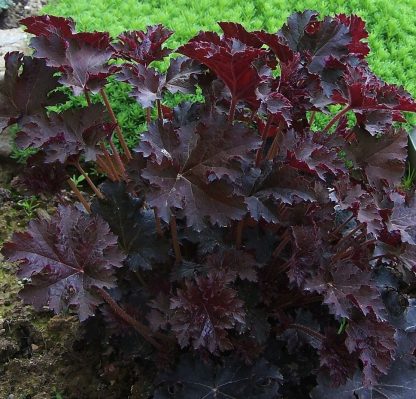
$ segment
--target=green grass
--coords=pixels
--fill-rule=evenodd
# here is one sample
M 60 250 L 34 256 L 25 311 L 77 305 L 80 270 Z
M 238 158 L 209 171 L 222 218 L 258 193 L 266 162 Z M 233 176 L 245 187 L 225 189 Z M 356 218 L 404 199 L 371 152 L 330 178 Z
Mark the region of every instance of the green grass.
M 413 64 L 416 57 L 416 0 L 333 0 L 329 1 L 299 0 L 173 0 L 51 0 L 42 12 L 65 16 L 70 16 L 76 20 L 80 30 L 109 30 L 111 34 L 115 35 L 126 29 L 142 29 L 149 24 L 162 23 L 176 32 L 168 43 L 172 47 L 182 44 L 200 30 L 211 29 L 219 30 L 216 21 L 227 20 L 241 22 L 249 29 L 265 29 L 271 32 L 278 30 L 292 12 L 297 10 L 312 9 L 319 11 L 322 15 L 338 13 L 355 13 L 365 18 L 370 34 L 369 41 L 372 51 L 369 61 L 374 71 L 389 83 L 401 84 L 414 95 L 416 95 L 416 69 Z
M 43 13 L 72 17 L 77 23 L 78 30 L 108 30 L 113 36 L 125 30 L 144 29 L 147 25 L 161 23 L 173 30 L 175 34 L 168 41 L 167 46 L 174 48 L 185 42 L 201 30 L 219 30 L 216 21 L 233 21 L 240 22 L 248 29 L 264 29 L 271 32 L 276 32 L 292 12 L 308 9 L 315 9 L 323 15 L 339 13 L 356 13 L 365 19 L 370 33 L 369 42 L 371 49 L 369 63 L 375 73 L 388 82 L 403 85 L 412 95 L 416 96 L 416 69 L 413 64 L 416 57 L 416 0 L 339 0 L 324 1 L 308 0 L 178 0 L 171 1 L 163 0 L 50 0 L 49 4 L 43 9 Z M 144 113 L 134 100 L 128 97 L 128 86 L 118 83 L 110 83 L 108 89 L 110 98 L 129 146 L 133 147 L 137 142 L 141 132 L 145 129 Z M 325 122 L 325 116 L 317 116 L 317 126 Z M 83 99 L 72 99 L 68 105 L 83 102 Z M 409 119 L 410 124 L 416 124 L 416 117 L 412 115 Z M 168 105 L 176 102 L 174 98 L 163 101 Z

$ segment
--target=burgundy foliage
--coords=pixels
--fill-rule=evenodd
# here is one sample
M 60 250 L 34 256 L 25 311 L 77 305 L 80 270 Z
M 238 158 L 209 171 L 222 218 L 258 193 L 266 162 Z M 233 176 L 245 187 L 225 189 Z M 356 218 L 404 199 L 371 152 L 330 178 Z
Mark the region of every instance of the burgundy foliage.
M 373 74 L 365 59 L 370 52 L 364 20 L 356 16 L 338 15 L 321 19 L 314 10 L 293 14 L 279 32 L 249 31 L 233 21 L 219 23 L 223 33 L 202 32 L 174 52 L 184 55 L 170 60 L 165 74 L 149 65 L 171 53 L 164 45 L 172 32 L 160 25 L 121 34 L 114 42 L 106 32 L 76 33 L 73 20 L 48 16 L 32 17 L 22 21 L 33 35 L 34 59 L 11 53 L 6 58 L 6 83 L 0 94 L 11 100 L 0 106 L 0 128 L 18 123 L 17 145 L 40 150 L 20 180 L 34 192 L 58 191 L 70 165 L 95 161 L 109 178 L 100 185 L 88 215 L 75 206 L 61 206 L 54 217 L 32 221 L 26 232 L 16 234 L 2 249 L 7 259 L 20 262 L 18 274 L 26 283 L 21 294 L 25 302 L 57 312 L 76 311 L 82 321 L 94 314 L 96 321 L 107 325 L 107 342 L 118 342 L 118 355 L 153 362 L 158 369 L 153 398 L 199 399 L 206 398 L 342 398 L 414 398 L 415 394 L 416 303 L 416 200 L 413 192 L 405 192 L 399 187 L 406 168 L 407 132 L 397 125 L 404 120 L 404 112 L 416 112 L 416 103 L 403 88 L 388 84 Z M 100 104 L 58 112 L 45 111 L 45 107 L 55 102 L 53 90 L 63 84 L 78 94 L 101 90 L 110 74 L 131 86 L 131 96 L 148 111 L 148 125 L 131 157 L 122 156 L 115 166 L 105 146 L 116 127 Z M 167 93 L 192 94 L 198 89 L 204 97 L 204 102 L 183 101 L 172 109 L 163 103 Z M 331 109 L 338 109 L 324 128 L 314 121 L 316 113 L 329 114 Z M 114 69 L 109 59 L 120 61 Z

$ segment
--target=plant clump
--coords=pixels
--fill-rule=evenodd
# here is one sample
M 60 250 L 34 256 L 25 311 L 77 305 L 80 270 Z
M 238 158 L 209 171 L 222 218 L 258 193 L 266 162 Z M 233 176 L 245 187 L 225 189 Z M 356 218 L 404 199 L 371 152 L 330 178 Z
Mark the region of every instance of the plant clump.
M 150 361 L 155 370 L 153 398 L 334 398 L 349 399 L 373 397 L 410 399 L 415 396 L 414 364 L 416 312 L 415 302 L 416 206 L 414 194 L 399 189 L 406 165 L 408 134 L 399 124 L 405 122 L 405 112 L 416 112 L 416 103 L 403 88 L 385 83 L 371 71 L 365 59 L 370 52 L 364 21 L 356 16 L 338 15 L 321 19 L 315 11 L 292 14 L 279 32 L 248 31 L 238 23 L 220 22 L 223 33 L 203 32 L 172 52 L 163 45 L 173 33 L 160 25 L 123 33 L 114 39 L 107 32 L 77 32 L 73 20 L 49 16 L 31 17 L 21 21 L 33 36 L 34 58 L 11 53 L 6 56 L 6 79 L 0 109 L 0 127 L 18 124 L 17 143 L 21 148 L 36 148 L 23 179 L 34 191 L 56 191 L 56 185 L 67 182 L 81 203 L 60 205 L 55 215 L 32 220 L 26 232 L 16 233 L 2 250 L 7 259 L 21 262 L 18 274 L 26 282 L 20 297 L 39 310 L 46 306 L 55 313 L 75 311 L 87 330 L 91 319 L 105 323 L 107 339 L 118 344 L 117 355 Z M 130 95 L 145 109 L 148 125 L 136 149 L 129 150 L 104 88 L 111 76 L 132 86 Z M 85 96 L 88 105 L 54 113 L 49 107 L 63 101 L 61 86 L 72 88 L 74 95 Z M 163 101 L 170 94 L 192 95 L 199 90 L 203 102 L 183 101 L 171 109 Z M 92 190 L 88 199 L 68 175 L 75 168 Z M 170 55 L 168 70 L 162 73 L 151 65 Z M 328 124 L 321 130 L 314 125 L 316 114 L 325 114 Z M 86 169 L 94 163 L 102 177 L 93 181 Z M 116 135 L 123 151 L 113 143 Z

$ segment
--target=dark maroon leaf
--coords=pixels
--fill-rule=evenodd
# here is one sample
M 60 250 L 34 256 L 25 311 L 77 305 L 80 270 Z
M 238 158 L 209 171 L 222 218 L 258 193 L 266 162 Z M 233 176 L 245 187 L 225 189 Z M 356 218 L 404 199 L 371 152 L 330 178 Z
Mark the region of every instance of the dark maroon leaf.
M 195 92 L 195 88 L 198 81 L 197 76 L 205 71 L 200 63 L 186 57 L 180 57 L 171 60 L 170 65 L 166 73 L 164 88 L 171 93 L 178 93 L 190 94 Z
M 357 352 L 363 367 L 363 380 L 365 385 L 368 386 L 377 382 L 380 376 L 388 374 L 389 369 L 393 361 L 397 345 L 395 339 L 396 329 L 386 322 L 378 321 L 373 317 L 368 317 L 355 320 L 349 322 L 346 330 L 347 336 L 345 343 L 350 353 Z
M 55 77 L 56 70 L 52 68 L 47 67 L 44 60 L 33 59 L 17 52 L 12 52 L 5 55 L 5 72 L 4 81 L 0 89 L 0 133 L 6 127 L 24 116 L 34 115 L 43 112 L 43 107 L 54 104 L 63 98 L 54 94 L 48 94 L 59 86 L 58 81 L 60 77 Z
M 17 145 L 22 148 L 39 148 L 43 150 L 45 154 L 45 158 L 44 162 L 48 163 L 58 161 L 62 163 L 66 162 L 68 157 L 83 154 L 85 157 L 86 161 L 95 160 L 97 156 L 101 151 L 97 145 L 101 141 L 106 138 L 110 137 L 116 125 L 105 122 L 105 110 L 103 106 L 99 104 L 95 104 L 85 108 L 79 108 L 69 109 L 59 114 L 51 112 L 49 116 L 43 115 L 26 117 L 22 122 L 21 130 L 18 134 L 16 140 Z
M 232 344 L 228 336 L 228 331 L 236 326 L 244 323 L 245 314 L 242 301 L 238 299 L 236 291 L 227 286 L 228 277 L 221 272 L 203 277 L 197 277 L 194 282 L 186 281 L 184 289 L 179 289 L 176 296 L 171 298 L 172 315 L 170 319 L 171 324 L 179 343 L 182 348 L 190 345 L 195 349 L 205 348 L 212 353 L 232 349 Z
M 242 177 L 243 173 L 241 164 L 250 161 L 254 155 L 249 153 L 258 146 L 259 142 L 254 131 L 241 124 L 228 125 L 224 115 L 216 115 L 203 119 L 197 123 L 191 123 L 176 129 L 171 123 L 161 124 L 157 123 L 150 127 L 150 131 L 142 135 L 139 151 L 149 158 L 147 168 L 143 170 L 142 176 L 150 182 L 150 190 L 147 194 L 147 200 L 150 206 L 158 209 L 160 217 L 168 223 L 171 210 L 180 209 L 186 217 L 188 226 L 200 230 L 204 227 L 204 219 L 208 219 L 214 224 L 225 226 L 233 219 L 238 220 L 244 216 L 245 208 L 241 196 L 236 194 L 231 183 Z
M 141 106 L 145 108 L 152 107 L 156 100 L 162 100 L 162 92 L 164 81 L 164 77 L 158 73 L 155 69 L 146 67 L 141 64 L 125 64 L 117 75 L 117 79 L 124 82 L 128 82 L 132 87 L 132 91 L 130 92 L 130 96 L 134 97 Z
M 361 169 L 365 174 L 369 182 L 372 186 L 377 187 L 381 181 L 385 181 L 388 185 L 393 187 L 399 185 L 404 174 L 405 170 L 405 162 L 407 155 L 407 144 L 408 140 L 407 133 L 402 129 L 392 129 L 386 132 L 379 138 L 372 136 L 365 131 L 357 129 L 354 131 L 356 140 L 346 149 L 348 158 L 352 160 L 355 168 Z
M 394 201 L 394 206 L 392 214 L 389 223 L 388 227 L 389 231 L 394 232 L 400 232 L 402 242 L 407 243 L 412 245 L 416 245 L 416 197 L 413 196 L 409 203 L 405 203 L 405 198 L 398 194 L 395 194 L 393 199 Z
M 154 399 L 224 399 L 237 398 L 256 399 L 279 398 L 278 390 L 283 378 L 277 368 L 265 360 L 261 358 L 253 366 L 245 366 L 239 359 L 226 358 L 223 365 L 215 364 L 211 361 L 207 363 L 193 359 L 189 356 L 182 356 L 177 367 L 173 373 L 159 375 L 158 381 L 160 386 L 155 393 Z
M 257 32 L 248 32 L 241 24 L 233 22 L 218 22 L 219 25 L 224 33 L 224 37 L 228 39 L 235 39 L 243 43 L 248 46 L 256 48 L 261 48 L 263 43 L 257 36 Z
M 29 159 L 27 165 L 13 183 L 17 186 L 27 191 L 32 194 L 39 195 L 37 194 L 52 195 L 59 193 L 66 184 L 66 182 L 69 177 L 63 165 L 59 162 L 49 163 L 48 164 L 44 163 L 44 155 L 40 153 Z
M 308 10 L 302 13 L 299 12 L 291 15 L 288 20 L 279 33 L 284 37 L 292 50 L 313 56 L 309 66 L 310 71 L 314 73 L 321 72 L 325 66 L 326 61 L 329 56 L 339 59 L 348 54 L 348 47 L 352 41 L 349 28 L 340 21 L 330 17 L 325 17 L 323 21 L 318 21 L 316 12 Z
M 307 279 L 304 285 L 305 290 L 318 293 L 323 295 L 323 301 L 329 308 L 330 312 L 339 318 L 345 318 L 352 319 L 358 309 L 364 316 L 373 313 L 381 320 L 385 315 L 384 305 L 381 299 L 381 295 L 374 282 L 371 281 L 371 273 L 366 271 L 361 270 L 351 262 L 340 262 L 336 266 L 332 265 L 324 271 L 320 270 L 315 276 Z
M 88 216 L 76 208 L 60 206 L 57 214 L 50 219 L 38 219 L 30 222 L 28 230 L 22 233 L 15 233 L 11 241 L 4 245 L 3 253 L 8 260 L 20 262 L 18 277 L 30 279 L 20 294 L 25 302 L 31 304 L 38 309 L 47 306 L 57 314 L 72 307 L 76 310 L 81 321 L 94 314 L 94 309 L 103 301 L 94 294 L 94 288 L 111 288 L 115 286 L 114 271 L 121 266 L 124 257 L 117 248 L 117 238 L 110 232 L 108 224 L 97 216 Z
M 240 250 L 230 249 L 224 249 L 208 256 L 205 260 L 204 264 L 206 265 L 207 269 L 214 273 L 217 272 L 224 272 L 230 280 L 236 280 L 237 277 L 243 280 L 247 280 L 253 282 L 257 281 L 257 270 L 258 265 L 253 257 L 249 254 Z
M 93 210 L 101 216 L 110 226 L 112 232 L 118 236 L 119 246 L 127 256 L 125 263 L 131 270 L 150 270 L 155 264 L 164 262 L 168 259 L 169 241 L 158 237 L 155 220 L 154 213 L 143 209 L 143 200 L 133 197 L 127 193 L 125 184 L 108 182 L 101 186 L 101 190 L 105 196 L 105 200 L 97 200 L 93 205 Z
M 414 378 L 415 368 L 415 357 L 410 355 L 401 355 L 391 366 L 387 375 L 382 377 L 379 382 L 371 386 L 367 386 L 363 384 L 360 372 L 356 372 L 353 379 L 349 380 L 346 385 L 336 388 L 331 387 L 331 381 L 322 376 L 318 377 L 318 386 L 314 388 L 311 394 L 312 399 L 370 399 L 414 399 L 416 392 L 416 383 Z
M 358 365 L 357 359 L 349 353 L 344 343 L 344 337 L 332 330 L 330 330 L 325 334 L 325 338 L 319 350 L 320 362 L 321 370 L 328 374 L 331 382 L 331 387 L 337 387 L 346 383 L 348 379 L 353 377 Z
M 289 166 L 279 164 L 270 162 L 264 164 L 263 172 L 248 189 L 248 194 L 245 199 L 250 214 L 253 219 L 258 220 L 263 219 L 268 222 L 272 222 L 276 223 L 278 220 L 277 213 L 277 207 L 278 203 L 293 204 L 305 201 L 313 202 L 315 199 L 315 194 L 313 184 L 310 180 L 300 175 L 297 170 Z
M 29 17 L 22 20 L 20 22 L 27 27 L 27 31 L 32 34 L 36 36 L 48 36 L 52 34 L 55 34 L 63 38 L 70 38 L 75 32 L 75 22 L 70 18 L 58 17 L 50 15 L 39 16 Z
M 173 32 L 159 24 L 160 25 L 148 26 L 145 31 L 128 31 L 121 33 L 118 37 L 118 41 L 112 45 L 116 51 L 115 57 L 131 61 L 147 66 L 152 62 L 161 60 L 170 54 L 171 50 L 162 47 L 165 42 L 173 33 Z
M 111 38 L 107 32 L 87 32 L 75 33 L 75 23 L 70 19 L 59 18 L 47 16 L 28 17 L 20 22 L 27 27 L 26 31 L 37 36 L 31 40 L 31 45 L 35 50 L 35 57 L 45 59 L 47 65 L 58 68 L 63 74 L 59 81 L 72 89 L 75 95 L 79 95 L 87 91 L 98 92 L 106 82 L 106 78 L 113 73 L 112 68 L 107 64 L 113 54 L 113 50 L 110 44 Z

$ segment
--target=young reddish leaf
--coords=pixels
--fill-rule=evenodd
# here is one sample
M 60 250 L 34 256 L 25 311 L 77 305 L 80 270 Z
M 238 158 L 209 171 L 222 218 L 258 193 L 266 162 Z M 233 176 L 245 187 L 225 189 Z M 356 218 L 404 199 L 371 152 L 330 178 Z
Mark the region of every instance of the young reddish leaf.
M 352 15 L 338 14 L 335 18 L 340 21 L 349 28 L 349 32 L 352 38 L 352 40 L 348 47 L 349 52 L 355 55 L 360 58 L 365 58 L 369 54 L 370 50 L 368 43 L 362 40 L 368 39 L 368 32 L 366 31 L 365 22 L 360 17 L 356 15 Z
M 110 232 L 107 223 L 97 216 L 90 216 L 73 207 L 60 206 L 56 215 L 50 219 L 38 219 L 30 222 L 27 232 L 15 233 L 11 241 L 4 245 L 3 253 L 8 260 L 21 262 L 18 273 L 18 277 L 30 279 L 23 289 L 20 294 L 25 302 L 31 304 L 38 309 L 47 306 L 57 314 L 72 307 L 76 310 L 81 321 L 94 314 L 94 309 L 103 301 L 94 294 L 94 288 L 111 288 L 115 286 L 114 271 L 121 266 L 124 257 L 117 248 L 117 238 Z
M 121 183 L 110 183 L 108 182 L 100 187 L 105 196 L 105 200 L 96 200 L 93 204 L 92 209 L 102 217 L 110 226 L 112 232 L 118 236 L 119 240 L 119 247 L 127 254 L 126 265 L 133 270 L 151 270 L 155 264 L 165 262 L 168 258 L 169 242 L 157 235 L 154 213 L 151 211 L 143 209 L 143 200 L 133 197 L 127 193 L 125 184 Z
M 364 385 L 367 386 L 374 385 L 381 375 L 386 375 L 395 357 L 394 357 L 397 346 L 395 339 L 396 329 L 386 322 L 378 321 L 370 315 L 365 318 L 357 319 L 350 321 L 346 330 L 347 336 L 345 343 L 350 353 L 357 352 L 362 363 L 363 367 Z
M 218 24 L 221 28 L 224 33 L 224 37 L 228 39 L 235 39 L 248 46 L 256 48 L 261 48 L 263 43 L 257 36 L 257 32 L 248 32 L 241 24 L 233 22 L 219 22 Z
M 195 349 L 205 348 L 212 353 L 233 349 L 227 331 L 244 322 L 245 314 L 242 301 L 238 299 L 236 291 L 231 288 L 227 287 L 227 276 L 221 272 L 203 277 L 197 277 L 194 282 L 186 281 L 184 289 L 179 289 L 176 296 L 171 299 L 171 308 L 173 312 L 170 321 L 179 343 L 182 348 L 190 345 Z
M 59 86 L 58 81 L 60 77 L 55 77 L 56 71 L 55 69 L 47 67 L 44 60 L 34 59 L 25 56 L 18 52 L 6 53 L 5 60 L 5 72 L 4 81 L 0 90 L 0 133 L 4 128 L 20 119 L 22 117 L 32 115 L 43 112 L 43 107 L 56 104 L 58 101 L 62 100 L 64 96 L 60 96 L 55 93 L 50 94 L 50 92 Z
M 116 51 L 115 57 L 131 61 L 147 66 L 152 62 L 162 60 L 170 54 L 171 50 L 162 47 L 165 41 L 174 33 L 160 24 L 158 25 L 148 26 L 145 31 L 128 31 L 121 33 L 118 37 L 118 41 L 112 45 Z
M 211 361 L 205 364 L 202 360 L 197 361 L 189 356 L 182 356 L 174 372 L 160 375 L 158 379 L 159 387 L 155 393 L 154 399 L 166 399 L 170 398 L 185 399 L 224 399 L 239 398 L 256 399 L 279 398 L 278 391 L 283 378 L 277 368 L 262 358 L 256 361 L 254 365 L 246 366 L 238 359 L 226 358 L 223 364 L 215 364 Z
M 25 18 L 19 22 L 27 27 L 27 31 L 32 34 L 36 36 L 48 36 L 52 34 L 58 35 L 63 38 L 70 38 L 75 32 L 75 21 L 71 18 L 58 17 L 50 15 L 44 15 L 40 16 L 36 16 Z
M 150 189 L 146 197 L 150 206 L 157 208 L 161 218 L 169 222 L 171 209 L 180 209 L 187 218 L 187 226 L 199 230 L 203 229 L 206 218 L 214 224 L 225 226 L 233 219 L 238 220 L 244 216 L 245 208 L 240 195 L 235 193 L 238 187 L 233 183 L 244 174 L 240 164 L 248 162 L 254 157 L 249 153 L 259 145 L 259 141 L 254 131 L 242 124 L 228 125 L 224 115 L 213 115 L 202 119 L 197 123 L 190 123 L 176 129 L 171 123 L 155 124 L 142 137 L 139 149 L 148 159 L 147 168 L 142 171 L 142 176 L 150 182 Z
M 103 105 L 95 104 L 85 108 L 79 108 L 69 109 L 59 114 L 51 112 L 49 116 L 44 115 L 27 117 L 22 122 L 21 130 L 18 134 L 16 140 L 17 145 L 21 148 L 39 148 L 43 150 L 45 154 L 44 162 L 48 163 L 58 161 L 65 164 L 69 157 L 81 154 L 85 156 L 86 161 L 95 160 L 97 155 L 102 153 L 97 144 L 105 138 L 110 137 L 116 125 L 104 122 L 105 112 Z
M 416 112 L 416 103 L 411 97 L 403 88 L 393 85 L 387 84 L 370 72 L 368 68 L 360 65 L 352 67 L 348 66 L 345 72 L 343 82 L 338 89 L 334 91 L 332 98 L 336 103 L 345 104 L 356 113 L 357 119 L 372 135 L 385 131 L 391 126 L 392 121 L 399 120 L 403 121 L 402 112 Z M 378 118 L 380 123 L 375 124 Z
M 75 25 L 72 20 L 47 16 L 29 17 L 21 21 L 27 28 L 27 32 L 37 35 L 31 40 L 31 45 L 35 50 L 35 57 L 45 59 L 47 65 L 58 68 L 63 74 L 59 81 L 72 89 L 75 95 L 80 95 L 87 91 L 97 92 L 106 84 L 106 78 L 112 74 L 113 70 L 108 63 L 113 54 L 113 50 L 110 45 L 111 38 L 107 32 L 89 32 L 75 33 Z
M 259 83 L 266 78 L 269 74 L 267 70 L 260 71 L 255 65 L 256 62 L 265 64 L 266 51 L 256 47 L 248 46 L 238 39 L 230 38 L 225 35 L 221 37 L 214 33 L 208 32 L 201 32 L 186 44 L 178 49 L 178 52 L 198 61 L 205 65 L 217 75 L 227 86 L 231 93 L 234 104 L 241 100 L 248 102 L 250 104 L 257 104 L 255 90 Z

